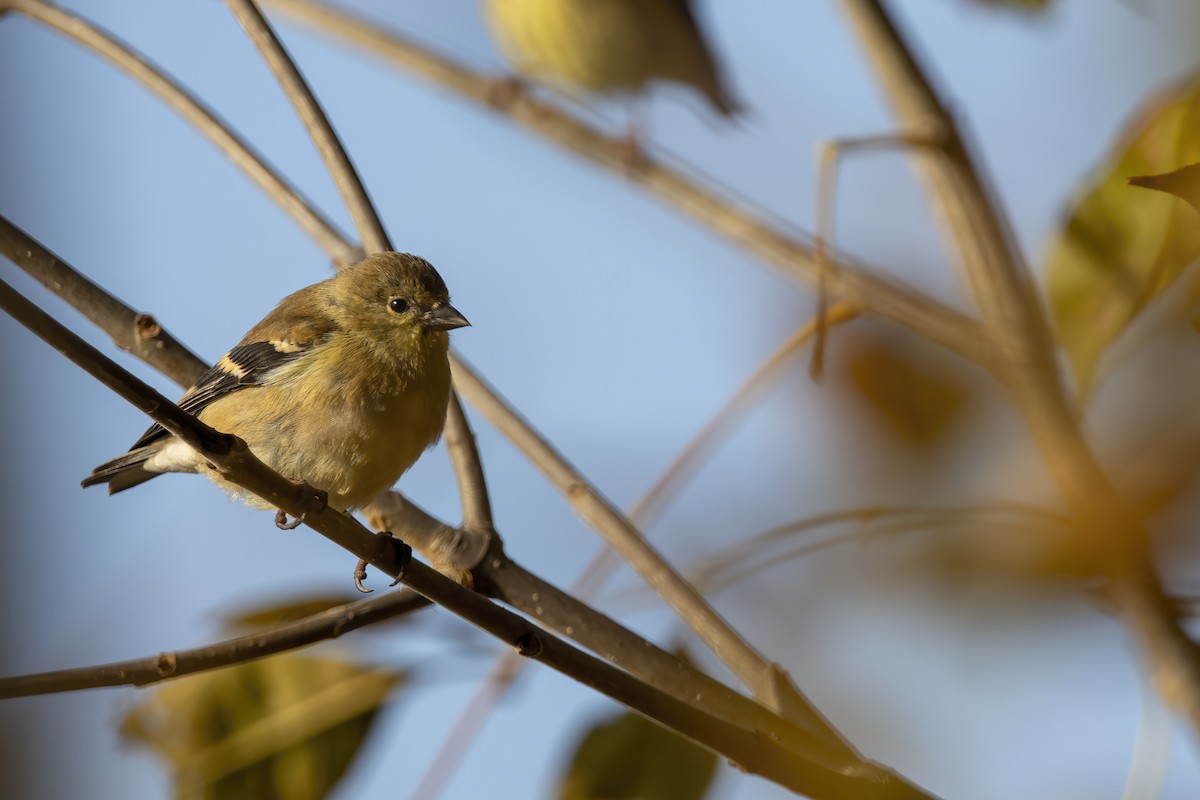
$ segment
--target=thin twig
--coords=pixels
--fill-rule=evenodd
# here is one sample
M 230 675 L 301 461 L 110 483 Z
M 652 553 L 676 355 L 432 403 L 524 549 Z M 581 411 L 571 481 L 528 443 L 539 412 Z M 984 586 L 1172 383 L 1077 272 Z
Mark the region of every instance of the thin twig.
M 872 506 L 818 514 L 767 530 L 736 542 L 724 550 L 711 554 L 701 566 L 692 572 L 694 582 L 710 591 L 718 591 L 761 570 L 775 566 L 849 539 L 851 535 L 874 538 L 915 530 L 930 532 L 940 527 L 992 524 L 998 528 L 1030 532 L 1039 528 L 1066 528 L 1072 521 L 1052 511 L 1032 506 L 1001 504 L 971 507 Z M 825 540 L 795 544 L 796 540 L 823 528 L 856 522 L 860 528 L 845 536 L 833 536 Z M 765 549 L 780 544 L 793 544 L 790 550 Z
M 487 486 L 474 435 L 457 394 L 453 392 L 450 399 L 445 440 L 456 474 L 471 475 L 468 480 L 460 481 L 459 486 L 464 528 L 492 532 L 494 527 L 490 500 L 486 491 L 472 491 L 472 487 Z
M 486 106 L 565 149 L 637 184 L 716 234 L 721 235 L 793 278 L 813 285 L 820 274 L 810 245 L 801 234 L 786 233 L 786 225 L 766 222 L 766 216 L 723 198 L 679 172 L 656 162 L 647 155 L 631 170 L 625 140 L 611 138 L 548 103 L 540 102 L 524 92 L 514 92 L 511 101 L 498 108 L 494 105 L 493 79 L 430 51 L 380 23 L 312 0 L 265 0 L 266 4 L 328 36 L 339 38 L 353 45 L 357 51 L 370 51 L 411 73 L 480 106 Z M 989 350 L 979 323 L 895 279 L 852 263 L 848 258 L 830 253 L 829 289 L 839 297 L 911 329 L 975 362 L 984 363 Z
M 229 480 L 293 516 L 304 516 L 305 524 L 392 577 L 398 578 L 422 595 L 527 655 L 676 731 L 752 771 L 795 791 L 819 798 L 929 798 L 928 794 L 886 769 L 862 763 L 852 775 L 831 771 L 788 749 L 778 740 L 758 736 L 644 683 L 595 657 L 588 656 L 410 557 L 407 548 L 387 534 L 376 536 L 348 515 L 316 502 L 316 489 L 297 486 L 258 461 L 239 438 L 218 432 L 186 413 L 29 302 L 7 284 L 0 281 L 0 308 L 200 453 Z
M 313 141 L 345 204 L 368 254 L 392 250 L 387 235 L 359 177 L 332 126 L 300 72 L 255 4 L 250 0 L 227 0 L 227 5 L 256 47 L 290 102 Z
M 410 589 L 403 588 L 377 597 L 332 608 L 289 624 L 193 649 L 176 651 L 114 663 L 20 676 L 0 678 L 0 699 L 125 685 L 142 686 L 187 675 L 251 661 L 338 637 L 351 631 L 430 606 L 429 600 Z
M 1195 732 L 1200 734 L 1200 650 L 1180 625 L 1176 609 L 1162 588 L 1147 548 L 1149 540 L 1143 523 L 1122 500 L 1084 437 L 1058 367 L 1056 347 L 1043 308 L 1008 221 L 985 182 L 955 122 L 880 0 L 842 0 L 842 4 L 903 127 L 942 145 L 922 148 L 913 153 L 949 240 L 956 246 L 996 351 L 992 370 L 1009 386 L 1033 438 L 1080 527 L 1093 534 L 1096 546 L 1106 555 L 1110 570 L 1110 591 L 1142 646 L 1154 683 L 1165 700 L 1187 716 Z
M 110 33 L 78 16 L 42 0 L 0 0 L 0 8 L 18 11 L 89 48 L 129 74 L 174 109 L 207 138 L 302 227 L 336 264 L 344 266 L 362 259 L 362 252 L 296 189 L 209 107 L 166 74 L 163 70 Z

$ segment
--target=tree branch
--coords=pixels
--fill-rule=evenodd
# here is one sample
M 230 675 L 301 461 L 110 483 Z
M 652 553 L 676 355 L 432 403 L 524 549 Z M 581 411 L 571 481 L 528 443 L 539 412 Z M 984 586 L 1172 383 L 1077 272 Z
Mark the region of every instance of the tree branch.
M 96 350 L 1 281 L 0 307 L 41 338 L 206 457 L 228 479 L 295 517 L 304 516 L 305 524 L 392 577 L 403 580 L 409 587 L 527 655 L 676 731 L 751 771 L 789 788 L 819 798 L 929 798 L 927 794 L 886 769 L 870 764 L 859 764 L 852 775 L 832 770 L 788 749 L 778 740 L 762 737 L 682 701 L 568 645 L 410 557 L 409 548 L 387 534 L 373 535 L 353 518 L 317 502 L 317 491 L 285 479 L 258 460 L 239 438 L 215 431 L 184 411 Z M 808 742 L 819 753 L 819 743 Z
M 258 632 L 197 648 L 107 664 L 19 676 L 0 678 L 0 699 L 127 685 L 143 686 L 196 673 L 243 663 L 338 637 L 353 630 L 400 616 L 431 605 L 428 599 L 407 587 L 370 599 L 342 605 L 267 631 Z

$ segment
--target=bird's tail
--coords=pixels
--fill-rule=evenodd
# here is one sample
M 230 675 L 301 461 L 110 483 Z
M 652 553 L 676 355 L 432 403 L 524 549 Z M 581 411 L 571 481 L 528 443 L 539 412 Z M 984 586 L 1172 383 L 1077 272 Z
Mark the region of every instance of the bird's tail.
M 84 487 L 108 483 L 108 490 L 111 495 L 140 484 L 163 473 L 146 470 L 144 465 L 159 449 L 151 445 L 132 450 L 95 468 L 91 474 L 80 483 Z

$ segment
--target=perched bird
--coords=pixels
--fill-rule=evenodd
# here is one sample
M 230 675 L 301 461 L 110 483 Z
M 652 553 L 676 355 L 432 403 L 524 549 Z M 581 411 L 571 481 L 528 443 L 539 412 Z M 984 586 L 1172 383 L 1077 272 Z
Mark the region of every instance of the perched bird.
M 258 458 L 284 476 L 326 491 L 330 508 L 352 510 L 391 486 L 442 433 L 449 396 L 448 331 L 470 324 L 450 303 L 445 282 L 429 263 L 413 255 L 391 252 L 376 254 L 330 278 L 287 296 L 189 389 L 178 405 L 215 429 L 241 437 Z M 243 494 L 186 444 L 155 424 L 123 455 L 97 467 L 82 485 L 108 484 L 110 494 L 122 491 L 166 472 L 202 473 L 235 495 Z M 263 501 L 248 495 L 249 504 L 270 509 Z
M 518 72 L 569 91 L 582 90 L 603 94 L 639 93 L 653 80 L 673 81 L 694 87 L 724 116 L 734 116 L 740 108 L 724 84 L 714 58 L 699 29 L 692 10 L 692 0 L 485 0 L 485 11 L 494 38 Z

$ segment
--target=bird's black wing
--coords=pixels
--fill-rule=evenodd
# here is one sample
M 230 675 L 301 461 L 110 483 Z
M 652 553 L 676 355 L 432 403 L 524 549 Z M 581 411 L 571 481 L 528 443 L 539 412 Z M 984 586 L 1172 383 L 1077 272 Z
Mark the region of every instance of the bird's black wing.
M 227 353 L 195 383 L 179 401 L 179 408 L 194 416 L 211 403 L 236 391 L 264 383 L 272 372 L 313 349 L 319 340 L 315 338 L 305 342 L 277 341 L 259 341 L 240 344 Z M 130 451 L 144 447 L 169 435 L 165 429 L 155 423 L 131 446 Z

